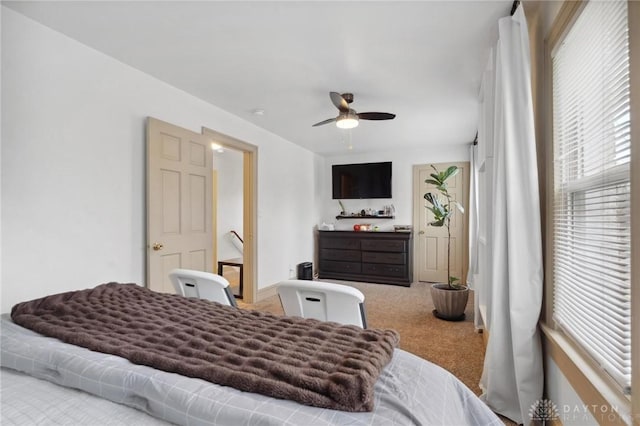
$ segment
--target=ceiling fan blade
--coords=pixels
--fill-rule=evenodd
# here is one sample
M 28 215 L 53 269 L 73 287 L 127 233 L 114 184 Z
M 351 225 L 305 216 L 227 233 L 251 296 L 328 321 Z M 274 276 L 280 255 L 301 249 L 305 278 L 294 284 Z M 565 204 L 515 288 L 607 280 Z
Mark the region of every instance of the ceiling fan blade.
M 347 101 L 342 97 L 342 95 L 336 92 L 330 92 L 330 97 L 333 104 L 341 111 L 348 111 L 349 109 L 349 105 Z
M 387 120 L 394 119 L 396 115 L 391 113 L 373 112 L 366 112 L 362 113 L 357 114 L 360 119 L 369 120 Z
M 334 122 L 338 119 L 336 118 L 332 118 L 325 120 L 312 125 L 312 127 L 314 127 L 326 124 L 333 122 Z

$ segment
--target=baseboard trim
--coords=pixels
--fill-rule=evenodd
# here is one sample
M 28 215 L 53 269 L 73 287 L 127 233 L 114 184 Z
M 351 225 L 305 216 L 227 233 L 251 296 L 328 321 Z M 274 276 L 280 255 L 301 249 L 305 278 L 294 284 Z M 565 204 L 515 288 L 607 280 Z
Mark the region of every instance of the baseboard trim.
M 277 294 L 277 286 L 278 285 L 274 284 L 257 290 L 257 298 L 256 302 L 259 302 L 270 297 L 276 296 Z
M 486 329 L 481 329 L 480 331 L 482 334 L 485 353 L 487 348 L 489 339 L 489 331 Z

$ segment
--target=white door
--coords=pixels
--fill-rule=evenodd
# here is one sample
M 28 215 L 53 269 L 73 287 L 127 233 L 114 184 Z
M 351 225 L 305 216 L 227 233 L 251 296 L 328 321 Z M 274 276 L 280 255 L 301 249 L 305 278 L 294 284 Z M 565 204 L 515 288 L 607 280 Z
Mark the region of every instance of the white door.
M 175 292 L 167 275 L 172 268 L 185 268 L 213 272 L 212 195 L 212 156 L 209 137 L 149 117 L 147 123 L 147 287 L 156 291 L 172 293 Z
M 414 202 L 415 210 L 414 214 L 415 244 L 415 275 L 419 281 L 447 283 L 447 227 L 435 227 L 426 225 L 433 220 L 433 213 L 426 209 L 426 201 L 423 197 L 426 192 L 435 192 L 435 187 L 424 182 L 434 171 L 430 164 L 414 166 Z M 467 218 L 457 210 L 451 221 L 451 275 L 465 283 L 468 265 L 467 232 Z M 432 164 L 440 171 L 445 170 L 452 165 L 458 166 L 461 170 L 448 184 L 449 193 L 467 209 L 469 181 L 469 162 L 461 163 L 446 163 Z

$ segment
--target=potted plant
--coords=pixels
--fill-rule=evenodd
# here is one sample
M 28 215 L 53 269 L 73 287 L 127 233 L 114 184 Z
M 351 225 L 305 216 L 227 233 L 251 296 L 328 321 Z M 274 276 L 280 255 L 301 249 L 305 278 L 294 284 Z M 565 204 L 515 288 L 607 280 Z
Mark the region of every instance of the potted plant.
M 464 313 L 468 300 L 469 291 L 467 286 L 459 281 L 460 279 L 451 275 L 450 255 L 451 247 L 451 237 L 450 226 L 451 218 L 457 210 L 464 214 L 464 209 L 462 205 L 451 197 L 448 191 L 447 182 L 459 173 L 460 169 L 456 166 L 451 166 L 444 171 L 440 171 L 432 165 L 435 172 L 430 174 L 431 178 L 425 180 L 425 183 L 434 185 L 438 193 L 436 194 L 429 192 L 423 196 L 429 204 L 425 207 L 433 213 L 435 219 L 427 225 L 438 227 L 446 226 L 447 232 L 447 283 L 436 283 L 431 285 L 431 294 L 435 309 L 433 314 L 439 318 L 452 321 L 464 319 Z

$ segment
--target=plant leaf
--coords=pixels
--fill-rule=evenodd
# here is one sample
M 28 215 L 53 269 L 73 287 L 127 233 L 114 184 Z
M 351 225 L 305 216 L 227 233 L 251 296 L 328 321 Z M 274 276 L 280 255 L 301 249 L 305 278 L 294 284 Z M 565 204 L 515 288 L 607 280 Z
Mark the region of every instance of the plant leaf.
M 443 184 L 442 176 L 441 176 L 438 174 L 431 173 L 430 175 L 435 183 L 435 185 L 439 186 Z
M 424 199 L 428 201 L 429 203 L 434 204 L 434 200 L 437 200 L 436 199 L 432 193 L 425 193 L 424 195 Z
M 444 179 L 445 181 L 450 178 L 458 174 L 460 170 L 457 166 L 450 166 L 443 174 Z

